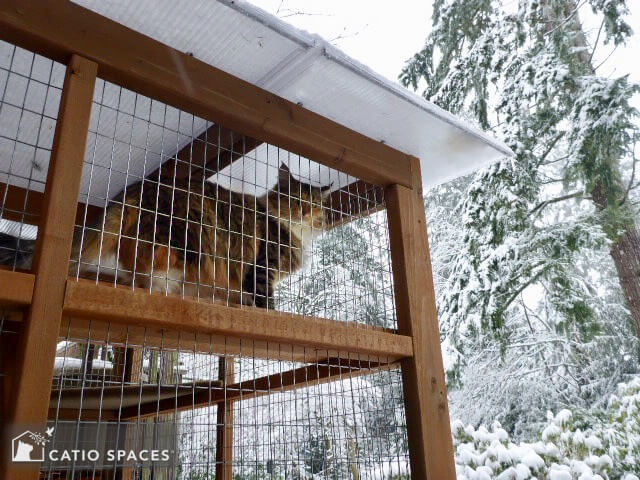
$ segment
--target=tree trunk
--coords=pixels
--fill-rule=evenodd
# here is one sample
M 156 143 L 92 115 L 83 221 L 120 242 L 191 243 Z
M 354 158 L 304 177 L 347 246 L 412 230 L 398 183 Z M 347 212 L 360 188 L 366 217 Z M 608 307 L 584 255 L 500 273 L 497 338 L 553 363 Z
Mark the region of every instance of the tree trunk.
M 640 339 L 640 231 L 635 223 L 631 223 L 626 229 L 624 233 L 617 238 L 611 248 L 610 253 L 613 259 L 618 275 L 621 287 L 626 300 L 626 305 L 630 313 L 635 324 L 636 334 Z M 602 210 L 608 207 L 608 196 L 601 183 L 598 183 L 592 192 L 593 200 L 597 208 Z
M 621 286 L 625 296 L 627 305 L 635 324 L 637 336 L 640 338 L 640 231 L 635 224 L 622 235 L 618 239 L 611 249 L 611 255 L 613 259 L 618 273 Z
M 620 284 L 626 300 L 626 305 L 635 324 L 636 334 L 640 339 L 640 232 L 635 221 L 631 220 L 624 233 L 617 238 L 610 251 L 618 274 Z M 592 56 L 588 49 L 588 43 L 577 12 L 578 6 L 576 0 L 569 0 L 566 4 L 565 12 L 566 18 L 572 18 L 573 26 L 576 33 L 574 39 L 574 46 L 581 48 L 577 56 L 579 60 L 590 74 L 595 75 L 595 70 L 591 62 Z M 602 210 L 608 207 L 608 194 L 599 181 L 592 192 L 593 200 L 597 208 Z

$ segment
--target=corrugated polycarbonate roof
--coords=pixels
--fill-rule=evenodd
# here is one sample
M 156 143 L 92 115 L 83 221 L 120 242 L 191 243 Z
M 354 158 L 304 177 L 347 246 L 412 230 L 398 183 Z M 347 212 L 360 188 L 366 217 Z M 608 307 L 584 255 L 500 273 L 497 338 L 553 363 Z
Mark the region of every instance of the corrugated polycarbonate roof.
M 276 17 L 244 1 L 229 0 L 74 0 L 81 5 L 183 52 L 188 52 L 203 61 L 285 98 L 361 133 L 420 159 L 423 173 L 423 184 L 428 187 L 471 172 L 511 153 L 507 146 L 480 131 L 465 124 L 454 116 L 398 85 L 384 78 L 343 53 L 318 36 L 297 29 Z

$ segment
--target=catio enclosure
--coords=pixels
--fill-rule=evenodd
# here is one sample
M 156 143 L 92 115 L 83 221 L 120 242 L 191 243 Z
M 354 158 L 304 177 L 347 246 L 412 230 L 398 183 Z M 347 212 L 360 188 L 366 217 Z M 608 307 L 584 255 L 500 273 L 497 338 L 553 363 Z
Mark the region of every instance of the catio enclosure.
M 5 1 L 0 6 L 0 416 L 3 426 L 1 476 L 7 479 L 338 479 L 454 478 L 453 453 L 421 187 L 462 175 L 510 152 L 506 147 L 464 125 L 445 112 L 380 77 L 319 38 L 296 30 L 250 5 L 233 1 Z M 11 462 L 11 440 L 26 429 L 46 433 L 46 449 L 168 449 L 172 455 L 162 461 L 126 460 Z

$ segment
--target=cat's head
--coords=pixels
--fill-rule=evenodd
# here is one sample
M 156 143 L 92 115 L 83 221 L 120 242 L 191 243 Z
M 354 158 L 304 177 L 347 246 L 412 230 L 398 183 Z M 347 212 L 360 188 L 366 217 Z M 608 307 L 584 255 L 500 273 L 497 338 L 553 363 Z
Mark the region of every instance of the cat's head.
M 320 229 L 323 225 L 324 210 L 323 205 L 330 193 L 331 185 L 317 186 L 303 182 L 294 177 L 287 166 L 283 163 L 279 168 L 278 182 L 272 191 L 279 195 L 280 209 L 281 215 L 289 215 L 294 222 L 301 222 Z

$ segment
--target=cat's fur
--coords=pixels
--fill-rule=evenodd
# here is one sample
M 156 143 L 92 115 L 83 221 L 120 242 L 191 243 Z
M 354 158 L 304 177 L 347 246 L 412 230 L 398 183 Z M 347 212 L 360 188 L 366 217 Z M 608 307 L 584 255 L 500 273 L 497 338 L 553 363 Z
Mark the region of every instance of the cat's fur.
M 299 181 L 292 176 L 285 165 L 280 166 L 278 184 L 265 195 L 257 197 L 228 190 L 210 182 L 197 186 L 180 185 L 176 186 L 146 180 L 132 185 L 108 206 L 104 217 L 94 228 L 78 229 L 74 238 L 70 275 L 96 278 L 97 269 L 101 280 L 113 280 L 117 276 L 117 283 L 231 303 L 273 308 L 273 291 L 277 283 L 303 266 L 304 248 L 310 243 L 312 235 L 321 231 L 324 224 L 323 202 L 329 187 L 316 187 Z M 0 235 L 0 247 L 16 240 L 6 235 Z

